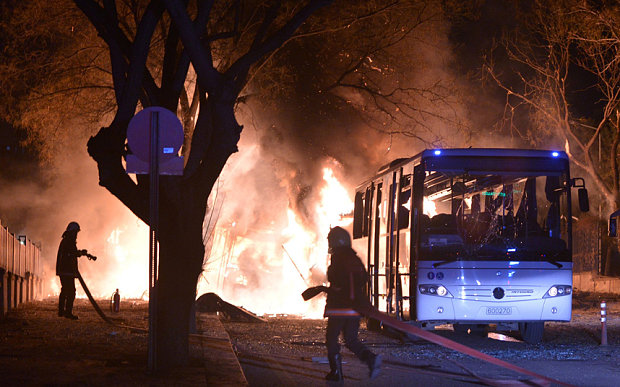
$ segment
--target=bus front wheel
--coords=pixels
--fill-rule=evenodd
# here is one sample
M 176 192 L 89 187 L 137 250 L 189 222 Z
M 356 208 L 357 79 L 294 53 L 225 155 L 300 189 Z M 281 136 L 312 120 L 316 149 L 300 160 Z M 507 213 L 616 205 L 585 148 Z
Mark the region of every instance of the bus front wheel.
M 519 330 L 521 334 L 523 341 L 530 344 L 536 344 L 542 341 L 544 330 L 544 322 L 531 322 L 527 323 L 519 323 Z

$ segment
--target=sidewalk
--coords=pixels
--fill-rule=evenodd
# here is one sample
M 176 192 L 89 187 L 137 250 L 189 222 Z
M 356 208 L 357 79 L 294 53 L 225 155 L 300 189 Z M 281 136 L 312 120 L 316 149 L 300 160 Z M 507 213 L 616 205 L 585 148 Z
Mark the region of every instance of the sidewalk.
M 206 385 L 231 386 L 242 386 L 248 384 L 237 357 L 232 347 L 229 336 L 224 327 L 215 313 L 201 313 L 197 315 L 197 329 L 203 333 L 200 337 L 194 336 L 202 343 L 202 355 L 205 366 L 206 380 Z
M 113 385 L 152 386 L 195 386 L 206 385 L 231 386 L 248 385 L 245 377 L 230 343 L 230 339 L 216 314 L 198 314 L 197 327 L 200 334 L 190 337 L 190 365 L 165 377 L 157 377 L 147 374 L 147 335 L 145 330 L 113 326 L 101 320 L 87 300 L 83 299 L 76 300 L 74 311 L 80 318 L 76 321 L 57 317 L 57 302 L 54 297 L 45 300 L 22 304 L 0 321 L 0 385 L 7 386 L 38 385 L 78 385 L 101 386 Z M 148 324 L 148 303 L 141 301 L 130 301 L 122 300 L 120 313 L 112 315 L 131 327 L 146 328 Z M 107 301 L 101 301 L 100 306 L 107 312 Z

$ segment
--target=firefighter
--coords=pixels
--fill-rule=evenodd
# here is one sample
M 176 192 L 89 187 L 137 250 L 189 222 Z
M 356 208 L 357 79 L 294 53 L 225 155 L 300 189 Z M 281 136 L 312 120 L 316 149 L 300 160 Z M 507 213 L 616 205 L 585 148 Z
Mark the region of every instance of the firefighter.
M 343 333 L 345 344 L 359 359 L 368 365 L 370 378 L 374 379 L 379 373 L 381 362 L 381 355 L 376 355 L 366 348 L 358 339 L 358 333 L 361 315 L 352 308 L 368 303 L 365 293 L 365 288 L 367 280 L 367 273 L 360 259 L 351 246 L 351 238 L 348 232 L 340 227 L 333 227 L 328 234 L 328 245 L 331 256 L 331 262 L 328 268 L 327 275 L 330 286 L 328 290 L 324 316 L 328 318 L 326 333 L 326 342 L 330 367 L 331 371 L 324 377 L 330 381 L 343 381 L 342 361 L 338 339 L 341 331 Z
M 80 230 L 80 225 L 76 222 L 72 221 L 68 225 L 62 237 L 57 256 L 56 271 L 56 275 L 60 277 L 61 287 L 61 291 L 59 297 L 58 316 L 74 320 L 79 318 L 72 313 L 76 292 L 75 279 L 78 275 L 78 267 L 77 258 L 88 254 L 86 250 L 78 250 L 76 244 L 77 235 Z

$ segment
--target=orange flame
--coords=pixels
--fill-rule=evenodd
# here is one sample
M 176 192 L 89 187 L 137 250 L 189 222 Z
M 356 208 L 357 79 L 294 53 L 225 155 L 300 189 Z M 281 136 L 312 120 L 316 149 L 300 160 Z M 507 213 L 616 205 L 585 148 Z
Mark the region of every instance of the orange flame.
M 330 228 L 336 226 L 349 227 L 353 219 L 342 217 L 352 212 L 353 202 L 346 189 L 335 176 L 333 169 L 326 166 L 323 170 L 323 184 L 320 191 L 319 200 L 314 208 L 314 219 L 317 229 L 309 229 L 290 207 L 287 211 L 287 224 L 280 232 L 274 231 L 260 241 L 237 235 L 232 242 L 229 234 L 218 225 L 211 255 L 205 274 L 199 283 L 198 294 L 214 292 L 235 305 L 244 306 L 251 311 L 260 315 L 279 314 L 293 314 L 311 318 L 321 318 L 325 300 L 320 297 L 305 303 L 300 295 L 307 287 L 325 283 L 326 279 L 325 275 L 327 266 L 327 234 Z M 241 271 L 241 258 L 247 258 L 248 254 L 253 257 L 253 274 Z M 258 284 L 248 280 L 247 275 L 258 275 Z

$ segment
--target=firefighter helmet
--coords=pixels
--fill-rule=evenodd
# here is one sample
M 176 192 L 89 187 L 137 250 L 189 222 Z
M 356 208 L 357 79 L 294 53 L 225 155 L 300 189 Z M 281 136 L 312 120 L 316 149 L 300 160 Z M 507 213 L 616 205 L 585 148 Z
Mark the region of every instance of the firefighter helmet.
M 80 231 L 80 227 L 78 223 L 74 221 L 73 221 L 69 223 L 66 229 L 67 232 L 74 231 L 78 232 Z
M 331 229 L 327 237 L 328 243 L 329 251 L 332 252 L 334 248 L 343 247 L 351 247 L 351 238 L 349 234 L 346 230 L 338 226 Z

